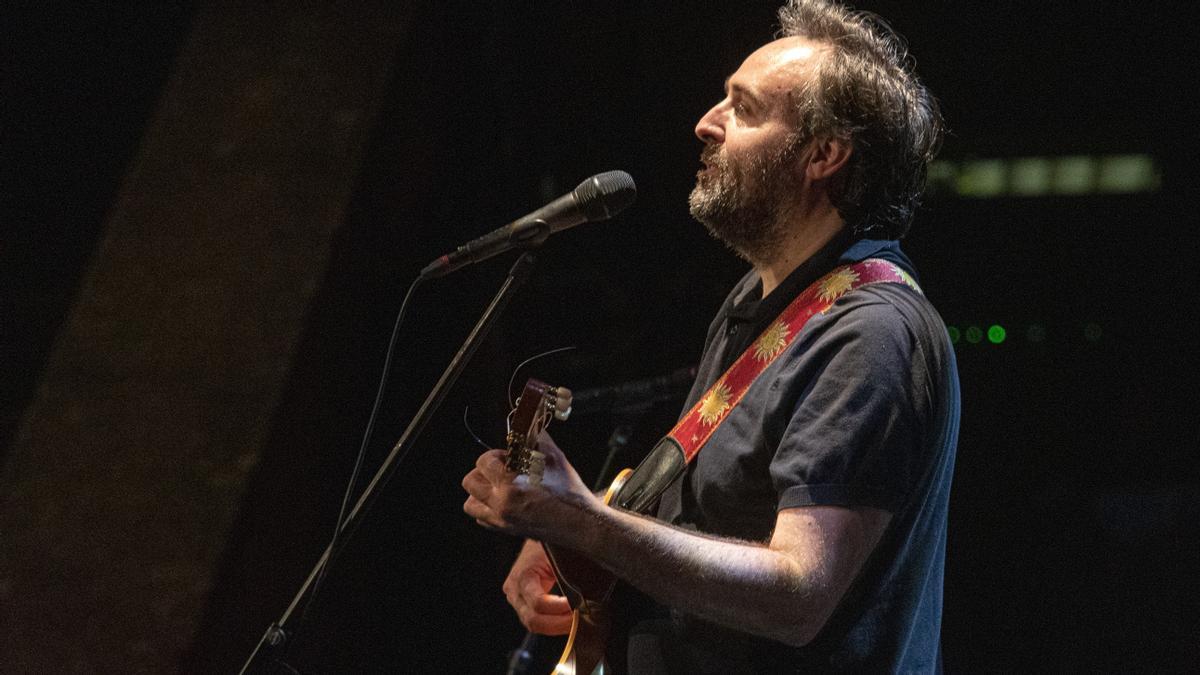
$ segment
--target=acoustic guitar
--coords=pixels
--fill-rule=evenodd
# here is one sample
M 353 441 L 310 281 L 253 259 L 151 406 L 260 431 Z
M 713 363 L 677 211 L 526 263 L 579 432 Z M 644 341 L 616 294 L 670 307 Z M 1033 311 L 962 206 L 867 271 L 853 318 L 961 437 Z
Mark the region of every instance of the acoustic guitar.
M 568 548 L 543 545 L 550 560 L 560 588 L 572 607 L 572 624 L 564 650 L 554 670 L 553 675 L 602 675 L 607 671 L 603 656 L 611 625 L 611 616 L 608 602 L 616 583 L 616 577 L 585 556 Z M 554 418 L 565 420 L 569 414 L 571 405 L 571 391 L 561 387 L 552 387 L 536 379 L 529 379 L 509 416 L 506 467 L 517 473 L 527 475 L 531 481 L 539 481 L 544 467 L 544 454 L 538 451 L 538 438 Z M 627 468 L 620 472 L 606 492 L 604 502 L 610 504 L 634 471 Z

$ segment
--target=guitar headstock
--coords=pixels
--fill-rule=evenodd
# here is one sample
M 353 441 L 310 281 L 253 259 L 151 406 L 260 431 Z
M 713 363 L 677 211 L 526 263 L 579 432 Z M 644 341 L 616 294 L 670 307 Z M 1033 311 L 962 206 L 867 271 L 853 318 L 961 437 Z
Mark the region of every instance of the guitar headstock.
M 528 475 L 535 481 L 539 480 L 544 466 L 544 454 L 538 451 L 537 444 L 540 433 L 548 427 L 552 419 L 566 420 L 571 412 L 572 393 L 566 387 L 553 387 L 531 377 L 526 383 L 513 411 L 509 415 L 506 443 L 508 452 L 506 467 L 515 472 Z

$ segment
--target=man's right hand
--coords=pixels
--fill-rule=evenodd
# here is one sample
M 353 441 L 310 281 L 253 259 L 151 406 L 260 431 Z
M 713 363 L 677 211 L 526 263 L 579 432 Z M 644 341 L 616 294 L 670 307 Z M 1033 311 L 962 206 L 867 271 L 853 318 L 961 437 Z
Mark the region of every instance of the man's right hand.
M 563 635 L 570 631 L 572 620 L 572 610 L 566 598 L 548 593 L 556 581 L 551 564 L 542 545 L 534 540 L 526 540 L 502 587 L 510 605 L 514 608 L 521 622 L 529 631 L 545 635 Z

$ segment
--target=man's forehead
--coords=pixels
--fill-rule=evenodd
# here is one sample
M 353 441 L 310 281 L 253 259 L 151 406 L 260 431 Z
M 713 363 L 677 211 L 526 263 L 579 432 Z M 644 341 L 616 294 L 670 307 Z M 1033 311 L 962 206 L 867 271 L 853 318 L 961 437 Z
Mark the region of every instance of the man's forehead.
M 726 85 L 749 87 L 758 89 L 769 88 L 773 85 L 786 86 L 794 83 L 795 78 L 810 69 L 825 49 L 825 45 L 800 37 L 784 37 L 764 45 L 754 52 L 746 59 L 736 73 L 727 80 Z
M 820 52 L 824 49 L 824 45 L 806 38 L 797 36 L 777 39 L 759 48 L 754 55 L 759 55 L 774 64 L 782 66 L 803 64 L 809 62 Z

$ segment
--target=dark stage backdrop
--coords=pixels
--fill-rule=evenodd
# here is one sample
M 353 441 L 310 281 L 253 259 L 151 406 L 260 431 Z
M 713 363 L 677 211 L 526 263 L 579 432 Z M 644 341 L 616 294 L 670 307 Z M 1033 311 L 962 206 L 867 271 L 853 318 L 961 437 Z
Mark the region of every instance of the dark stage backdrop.
M 304 672 L 499 672 L 523 633 L 498 590 L 517 542 L 479 529 L 461 515 L 461 480 L 479 450 L 467 427 L 491 444 L 501 443 L 508 381 L 524 358 L 569 345 L 518 372 L 580 389 L 666 373 L 696 361 L 710 315 L 745 267 L 706 236 L 685 210 L 700 148 L 691 126 L 721 95 L 721 81 L 773 31 L 774 3 L 572 3 L 419 3 L 397 47 L 393 74 L 284 390 L 182 672 L 227 672 L 239 666 L 267 625 L 282 612 L 326 543 L 374 392 L 392 321 L 408 283 L 428 260 L 559 195 L 600 170 L 625 169 L 638 181 L 639 201 L 612 222 L 579 227 L 546 243 L 530 281 L 385 491 L 311 609 L 292 663 Z M 944 638 L 946 667 L 953 672 L 1056 670 L 1183 670 L 1198 663 L 1195 596 L 1198 432 L 1191 386 L 1196 368 L 1196 221 L 1190 181 L 1195 129 L 1184 126 L 1183 90 L 1188 86 L 1179 22 L 1138 5 L 1056 3 L 867 2 L 909 40 L 919 71 L 941 100 L 950 130 L 942 155 L 949 160 L 1142 154 L 1155 158 L 1160 189 L 1134 194 L 990 198 L 932 195 L 904 245 L 919 267 L 926 291 L 951 326 L 1006 326 L 1005 342 L 958 342 L 964 405 L 948 550 Z M 77 42 L 22 64 L 12 85 L 25 146 L 6 135 L 2 282 L 6 291 L 3 433 L 9 439 L 32 395 L 54 337 L 187 29 L 191 6 L 89 18 L 124 39 Z M 512 263 L 505 256 L 427 284 L 413 296 L 367 465 L 374 472 Z M 607 438 L 617 424 L 632 424 L 635 439 L 620 460 L 634 463 L 679 412 L 677 399 L 632 412 L 582 409 L 555 434 L 587 480 L 598 470 Z

